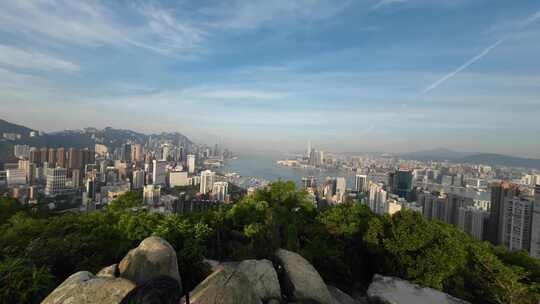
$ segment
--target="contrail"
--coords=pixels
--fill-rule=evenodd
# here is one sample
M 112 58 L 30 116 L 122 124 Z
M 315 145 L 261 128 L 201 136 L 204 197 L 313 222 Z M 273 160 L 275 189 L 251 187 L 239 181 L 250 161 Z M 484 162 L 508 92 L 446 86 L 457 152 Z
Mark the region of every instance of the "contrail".
M 488 54 L 495 48 L 508 39 L 511 36 L 507 36 L 507 37 L 500 39 L 477 55 L 469 60 L 452 72 L 446 75 L 429 86 L 422 91 L 420 95 L 425 94 L 436 88 L 443 83 L 476 62 L 481 59 Z M 523 29 L 540 18 L 540 10 L 533 15 L 525 20 L 518 26 L 518 31 Z
M 486 55 L 492 50 L 505 41 L 508 38 L 504 38 L 499 40 L 484 50 L 480 53 L 452 72 L 446 75 L 426 88 L 422 91 L 422 94 L 425 94 L 434 89 L 447 80 L 453 77 L 457 74 L 485 56 Z

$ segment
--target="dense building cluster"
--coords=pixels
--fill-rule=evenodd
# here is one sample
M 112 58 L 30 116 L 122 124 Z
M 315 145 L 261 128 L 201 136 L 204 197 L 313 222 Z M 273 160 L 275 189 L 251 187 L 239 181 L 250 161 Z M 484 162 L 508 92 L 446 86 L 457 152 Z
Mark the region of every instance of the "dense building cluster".
M 28 145 L 14 145 L 13 154 L 18 161 L 4 164 L 4 170 L 0 172 L 0 185 L 9 189 L 9 195 L 27 204 L 35 204 L 49 201 L 49 209 L 58 209 L 57 202 L 63 201 L 84 211 L 103 208 L 120 195 L 130 191 L 140 192 L 145 207 L 158 212 L 186 212 L 208 208 L 217 203 L 226 203 L 230 201 L 228 179 L 210 170 L 222 165 L 223 161 L 232 156 L 232 152 L 217 145 L 213 147 L 191 144 L 187 145 L 169 139 L 151 136 L 146 142 L 128 140 L 119 145 L 99 143 L 90 148 L 58 147 L 32 147 Z M 171 191 L 178 187 L 186 191 Z

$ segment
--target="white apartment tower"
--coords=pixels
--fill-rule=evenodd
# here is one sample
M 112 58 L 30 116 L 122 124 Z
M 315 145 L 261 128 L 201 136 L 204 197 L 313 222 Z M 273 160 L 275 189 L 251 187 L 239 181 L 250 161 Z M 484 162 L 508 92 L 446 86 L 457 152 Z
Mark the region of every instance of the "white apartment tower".
M 195 155 L 191 154 L 190 154 L 188 155 L 187 156 L 187 162 L 188 172 L 189 174 L 193 174 L 195 171 Z
M 200 193 L 205 194 L 206 194 L 212 191 L 213 184 L 214 184 L 215 173 L 209 170 L 206 170 L 201 172 L 200 185 Z

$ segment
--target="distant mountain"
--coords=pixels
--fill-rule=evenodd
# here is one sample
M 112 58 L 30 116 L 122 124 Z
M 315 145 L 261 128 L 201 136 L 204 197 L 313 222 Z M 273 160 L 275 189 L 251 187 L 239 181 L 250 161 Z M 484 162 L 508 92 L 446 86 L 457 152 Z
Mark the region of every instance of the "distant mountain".
M 464 158 L 468 156 L 474 154 L 472 153 L 459 152 L 444 148 L 436 148 L 436 149 L 420 151 L 408 153 L 400 155 L 400 158 L 407 160 L 432 161 L 452 161 Z
M 145 143 L 151 138 L 154 140 L 168 140 L 172 141 L 176 144 L 186 147 L 190 147 L 194 143 L 187 137 L 179 132 L 169 133 L 151 134 L 149 135 L 129 130 L 107 127 L 101 130 L 94 128 L 86 128 L 82 130 L 69 130 L 47 133 L 34 137 L 29 137 L 29 133 L 34 130 L 29 128 L 8 122 L 0 119 L 0 164 L 4 162 L 13 160 L 13 145 L 18 144 L 25 144 L 36 147 L 50 147 L 55 148 L 60 147 L 89 148 L 93 148 L 96 143 L 104 144 L 110 147 L 117 147 L 129 140 L 134 142 Z M 1 133 L 16 133 L 21 134 L 21 138 L 16 140 L 1 139 Z
M 400 158 L 407 160 L 430 161 L 449 161 L 457 163 L 470 163 L 497 166 L 532 168 L 540 169 L 540 159 L 531 159 L 491 153 L 473 153 L 459 152 L 443 148 L 439 148 L 437 149 L 414 152 L 400 155 Z
M 480 153 L 472 155 L 457 160 L 457 162 L 466 163 L 473 163 L 490 165 L 497 166 L 522 167 L 525 168 L 531 168 L 540 169 L 540 159 L 534 159 L 517 157 L 497 154 L 483 153 Z
M 8 122 L 8 121 L 0 119 L 0 136 L 4 133 L 17 133 L 21 135 L 21 137 L 28 137 L 30 132 L 36 130 L 33 130 L 24 126 L 23 126 Z

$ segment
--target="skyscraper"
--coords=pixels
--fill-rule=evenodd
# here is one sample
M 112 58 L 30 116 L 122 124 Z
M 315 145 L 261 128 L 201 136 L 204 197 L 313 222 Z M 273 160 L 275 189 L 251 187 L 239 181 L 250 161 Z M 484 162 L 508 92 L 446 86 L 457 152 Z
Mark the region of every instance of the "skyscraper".
M 49 168 L 45 169 L 46 180 L 45 195 L 55 195 L 60 194 L 64 191 L 66 186 L 67 172 L 66 168 L 60 168 Z
M 508 197 L 512 197 L 519 196 L 519 189 L 517 185 L 509 182 L 504 182 L 494 183 L 490 186 L 491 192 L 491 198 L 490 213 L 488 229 L 488 234 L 487 236 L 489 241 L 496 245 L 502 244 L 502 230 L 504 210 L 504 199 Z
M 65 148 L 61 147 L 56 150 L 57 157 L 56 155 L 56 166 L 64 168 L 66 168 L 66 157 Z
M 402 198 L 408 199 L 410 198 L 410 194 L 412 190 L 412 182 L 413 176 L 411 171 L 405 168 L 401 168 L 389 174 L 389 180 L 388 184 L 390 192 L 397 195 Z
M 516 197 L 505 197 L 503 200 L 504 211 L 501 226 L 501 244 L 512 251 L 517 250 L 525 250 L 529 251 L 531 242 L 531 231 L 533 200 L 529 198 L 520 197 L 514 196 Z
M 166 179 L 167 175 L 166 168 L 167 162 L 163 161 L 153 160 L 153 172 L 152 177 L 154 186 L 155 185 L 166 185 Z
M 212 193 L 214 196 L 215 200 L 219 201 L 220 202 L 224 202 L 228 193 L 228 182 L 215 182 L 212 187 Z
M 80 169 L 81 167 L 81 152 L 77 149 L 73 148 L 69 148 L 68 153 L 68 169 Z
M 56 155 L 57 157 L 56 150 L 53 148 L 49 148 L 48 153 L 48 158 L 47 160 L 49 167 L 55 167 L 56 165 Z
M 206 194 L 211 191 L 213 186 L 214 182 L 215 173 L 209 170 L 206 170 L 201 172 L 200 189 L 199 193 Z
M 195 155 L 191 154 L 187 155 L 187 161 L 188 173 L 193 174 L 195 171 Z
M 531 238 L 530 251 L 530 255 L 535 258 L 540 258 L 540 184 L 536 184 L 534 190 L 534 195 L 533 210 L 531 230 Z
M 355 178 L 355 191 L 358 192 L 366 192 L 367 190 L 367 176 L 365 175 L 356 175 Z

